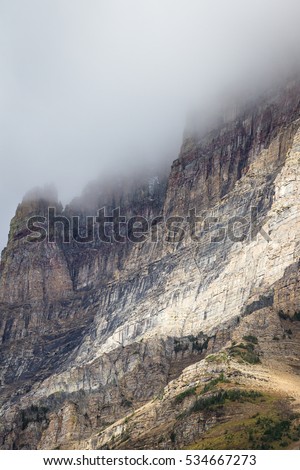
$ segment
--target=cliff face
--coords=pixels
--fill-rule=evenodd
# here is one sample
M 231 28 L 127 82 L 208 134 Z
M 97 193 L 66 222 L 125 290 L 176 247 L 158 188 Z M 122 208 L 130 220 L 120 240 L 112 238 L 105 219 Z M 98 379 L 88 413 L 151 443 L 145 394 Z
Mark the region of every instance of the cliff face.
M 191 445 L 219 420 L 215 414 L 202 415 L 200 409 L 187 414 L 200 424 L 195 427 L 187 420 L 176 421 L 176 416 L 185 412 L 202 392 L 201 382 L 221 373 L 228 378 L 239 374 L 242 388 L 257 387 L 250 376 L 261 373 L 261 389 L 269 388 L 278 394 L 268 370 L 283 371 L 296 381 L 300 355 L 298 346 L 299 330 L 297 320 L 300 309 L 299 284 L 300 210 L 300 86 L 294 83 L 279 93 L 245 110 L 234 121 L 229 121 L 200 139 L 194 135 L 185 138 L 179 158 L 173 163 L 168 179 L 163 176 L 108 185 L 90 186 L 82 196 L 63 209 L 53 194 L 28 195 L 18 209 L 11 225 L 8 244 L 2 256 L 0 272 L 1 402 L 1 448 L 51 448 L 146 447 L 175 448 Z M 57 213 L 69 217 L 79 215 L 83 232 L 86 218 L 104 206 L 109 214 L 116 206 L 128 218 L 138 215 L 152 221 L 148 236 L 141 244 L 130 241 L 104 243 L 95 238 L 87 243 L 65 243 L 60 229 L 56 242 L 28 243 L 27 219 L 32 215 L 48 216 L 48 207 L 55 207 Z M 232 342 L 250 334 L 256 337 L 254 356 L 260 359 L 249 363 Z M 185 235 L 178 238 L 174 231 L 167 234 L 166 221 L 167 217 L 181 217 Z M 195 233 L 186 219 L 192 209 L 202 216 Z M 204 358 L 213 353 L 224 354 L 227 358 L 213 366 Z M 179 390 L 185 392 L 193 382 L 195 389 L 188 400 L 175 398 Z M 138 409 L 130 425 L 122 418 L 131 414 Z M 160 442 L 154 437 L 161 434 L 161 426 L 166 430 Z
M 29 217 L 38 215 L 42 217 L 48 217 L 48 207 L 55 207 L 59 212 L 63 208 L 58 202 L 56 194 L 45 189 L 45 194 L 39 190 L 33 191 L 27 195 L 17 209 L 16 214 L 11 223 L 8 245 L 2 254 L 0 269 L 1 282 L 0 293 L 1 302 L 11 305 L 18 305 L 30 302 L 38 302 L 43 301 L 47 303 L 49 299 L 59 298 L 72 292 L 72 285 L 66 261 L 62 255 L 60 244 L 28 243 L 27 238 L 30 234 L 26 224 Z
M 233 189 L 237 181 L 248 172 L 250 166 L 265 149 L 269 148 L 271 143 L 277 142 L 274 154 L 270 156 L 270 163 L 274 168 L 279 166 L 284 160 L 290 144 L 290 135 L 288 129 L 292 132 L 292 123 L 299 118 L 299 106 L 298 85 L 291 85 L 289 90 L 282 93 L 275 93 L 270 99 L 259 103 L 255 106 L 242 109 L 235 120 L 226 122 L 226 115 L 224 124 L 199 139 L 195 134 L 187 135 L 183 144 L 179 158 L 173 164 L 169 180 L 168 191 L 165 207 L 167 213 L 187 211 L 190 207 L 200 210 L 206 210 L 216 204 Z

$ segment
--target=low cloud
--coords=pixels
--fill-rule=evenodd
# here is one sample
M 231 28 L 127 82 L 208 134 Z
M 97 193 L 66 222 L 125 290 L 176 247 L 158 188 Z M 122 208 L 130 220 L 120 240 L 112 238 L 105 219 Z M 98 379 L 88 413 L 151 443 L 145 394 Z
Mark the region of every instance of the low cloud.
M 177 157 L 187 116 L 193 110 L 202 110 L 203 115 L 227 94 L 231 95 L 238 89 L 240 93 L 251 93 L 261 89 L 273 80 L 277 80 L 297 66 L 300 34 L 298 23 L 300 12 L 299 0 L 188 0 L 42 0 L 1 0 L 0 5 L 0 145 L 1 165 L 0 212 L 2 219 L 0 238 L 1 248 L 6 242 L 9 221 L 22 197 L 32 187 L 54 182 L 64 203 L 80 193 L 87 182 L 98 175 L 140 169 L 143 165 L 155 168 L 162 161 L 171 161 Z

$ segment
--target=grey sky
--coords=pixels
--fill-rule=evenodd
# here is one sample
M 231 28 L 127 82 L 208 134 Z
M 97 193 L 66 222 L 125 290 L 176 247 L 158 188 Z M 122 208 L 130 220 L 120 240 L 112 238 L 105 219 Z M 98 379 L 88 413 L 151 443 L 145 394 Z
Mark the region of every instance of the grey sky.
M 162 159 L 175 159 L 179 149 L 187 114 L 193 108 L 204 108 L 217 100 L 224 91 L 238 86 L 253 85 L 272 75 L 276 76 L 299 51 L 300 0 L 52 0 L 0 0 L 0 156 L 1 160 L 0 187 L 0 212 L 1 216 L 0 249 L 6 242 L 9 221 L 25 192 L 34 186 L 52 182 L 57 185 L 61 199 L 66 202 L 80 193 L 86 183 L 101 173 L 106 174 L 117 168 L 127 170 L 143 164 L 149 165 Z

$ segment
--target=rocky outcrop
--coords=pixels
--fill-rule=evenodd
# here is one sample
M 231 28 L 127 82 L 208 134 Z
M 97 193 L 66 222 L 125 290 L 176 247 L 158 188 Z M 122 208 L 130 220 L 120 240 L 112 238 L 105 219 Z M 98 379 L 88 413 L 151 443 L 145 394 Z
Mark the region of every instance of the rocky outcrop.
M 300 85 L 295 82 L 277 94 L 245 109 L 240 116 L 200 138 L 194 134 L 186 137 L 179 158 L 174 162 L 168 180 L 162 175 L 111 185 L 91 185 L 82 196 L 63 209 L 54 194 L 29 195 L 18 208 L 12 223 L 7 247 L 2 256 L 0 272 L 1 395 L 1 448 L 94 448 L 99 447 L 170 448 L 187 446 L 195 441 L 220 419 L 214 414 L 188 414 L 194 419 L 177 422 L 176 416 L 190 406 L 200 390 L 199 374 L 205 380 L 214 376 L 239 374 L 242 388 L 255 387 L 247 375 L 262 374 L 262 388 L 273 387 L 266 371 L 273 359 L 275 369 L 296 376 L 300 353 L 297 346 L 290 355 L 289 348 L 298 341 L 299 284 L 300 106 Z M 84 235 L 86 219 L 104 206 L 109 214 L 117 207 L 126 217 L 141 216 L 150 221 L 146 238 L 142 243 L 134 243 L 129 237 L 123 242 L 102 243 L 97 237 L 87 243 L 65 242 L 62 228 L 58 229 L 56 242 L 28 243 L 27 219 L 32 215 L 47 217 L 49 205 L 65 217 L 79 216 L 81 231 Z M 174 406 L 174 397 L 190 383 L 197 383 L 195 394 Z M 249 335 L 259 337 L 258 343 L 245 349 L 233 345 Z M 228 357 L 224 364 L 213 365 L 204 357 L 220 352 Z M 124 426 L 124 416 L 131 416 L 136 410 L 141 419 L 130 418 L 131 426 Z M 200 217 L 196 226 L 189 220 L 194 214 Z M 166 433 L 159 443 L 157 437 L 163 427 Z M 157 399 L 161 394 L 169 396 L 167 401 Z M 174 225 L 180 224 L 181 233 Z
M 48 217 L 48 207 L 54 207 L 60 212 L 63 207 L 59 204 L 55 191 L 45 188 L 45 191 L 35 190 L 27 194 L 17 209 L 15 217 L 12 219 L 7 247 L 2 254 L 0 270 L 0 302 L 6 303 L 10 305 L 20 305 L 36 301 L 46 303 L 51 299 L 59 299 L 70 294 L 73 290 L 67 263 L 59 243 L 28 243 L 30 232 L 27 226 L 27 220 L 33 216 Z

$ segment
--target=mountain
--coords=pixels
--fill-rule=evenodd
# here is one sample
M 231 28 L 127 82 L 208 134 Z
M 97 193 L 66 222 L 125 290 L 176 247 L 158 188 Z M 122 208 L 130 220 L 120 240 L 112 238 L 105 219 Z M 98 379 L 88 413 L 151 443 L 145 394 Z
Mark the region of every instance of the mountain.
M 300 82 L 295 80 L 233 113 L 226 113 L 208 133 L 186 132 L 179 157 L 173 163 L 169 174 L 143 175 L 91 183 L 82 194 L 63 209 L 53 188 L 37 189 L 26 195 L 11 223 L 8 244 L 2 254 L 0 269 L 0 355 L 1 405 L 0 444 L 2 449 L 78 449 L 279 448 L 296 448 L 300 446 L 300 422 L 298 413 L 300 404 L 300 295 L 299 270 L 300 236 Z M 99 227 L 104 216 L 116 216 L 116 208 L 122 218 L 117 230 L 110 222 L 99 238 Z M 54 214 L 58 218 L 55 233 L 46 224 Z M 29 228 L 28 219 L 41 217 L 34 233 Z M 43 241 L 31 241 L 39 235 L 48 234 Z M 85 243 L 79 238 L 89 236 Z

